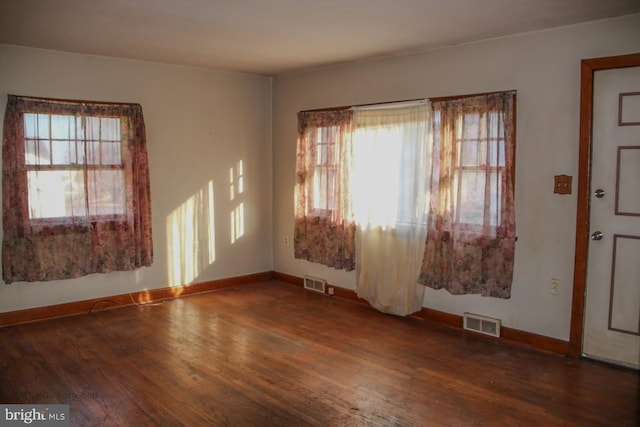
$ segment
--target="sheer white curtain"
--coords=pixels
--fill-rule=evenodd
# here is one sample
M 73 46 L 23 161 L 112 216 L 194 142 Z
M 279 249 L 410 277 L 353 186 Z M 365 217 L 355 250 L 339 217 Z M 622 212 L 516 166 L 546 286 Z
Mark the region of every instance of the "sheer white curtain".
M 421 310 L 425 287 L 417 284 L 426 241 L 426 211 L 428 196 L 428 182 L 430 163 L 430 107 L 426 102 L 416 106 L 358 110 L 354 111 L 353 162 L 351 185 L 354 214 L 356 221 L 356 256 L 357 294 L 380 311 L 397 315 L 405 315 Z

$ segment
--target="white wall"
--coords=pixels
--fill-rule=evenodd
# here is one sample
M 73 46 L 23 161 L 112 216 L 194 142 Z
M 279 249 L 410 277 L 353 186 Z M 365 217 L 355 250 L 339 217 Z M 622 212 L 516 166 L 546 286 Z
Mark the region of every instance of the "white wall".
M 0 45 L 0 117 L 4 117 L 7 94 L 73 99 L 141 103 L 145 117 L 150 168 L 154 248 L 155 258 L 152 266 L 135 271 L 93 275 L 71 280 L 31 283 L 0 284 L 0 312 L 50 305 L 73 301 L 267 271 L 272 270 L 271 165 L 271 78 L 111 58 L 81 55 Z M 239 160 L 243 162 L 245 178 L 245 192 L 230 201 L 229 171 Z M 231 244 L 230 212 L 244 202 L 244 234 Z M 199 222 L 198 249 L 189 240 L 188 233 Z M 216 234 L 207 233 L 205 226 L 213 221 Z M 169 230 L 181 230 L 182 245 Z M 213 194 L 213 216 L 209 215 L 210 194 Z M 203 206 L 194 217 L 192 207 Z
M 504 300 L 473 295 L 453 296 L 442 290 L 427 289 L 423 306 L 460 315 L 466 311 L 501 318 L 506 326 L 564 340 L 569 337 L 575 237 L 576 195 L 564 196 L 553 194 L 553 176 L 559 174 L 572 175 L 577 184 L 578 157 L 580 59 L 640 52 L 640 14 L 620 18 L 464 45 L 416 54 L 279 76 L 274 81 L 273 129 L 274 211 L 274 270 L 298 276 L 309 274 L 326 278 L 330 283 L 355 290 L 355 274 L 336 270 L 293 258 L 293 247 L 284 245 L 284 235 L 291 236 L 293 231 L 296 123 L 296 112 L 300 110 L 367 103 L 517 89 L 516 210 L 517 244 L 512 299 Z M 560 279 L 560 295 L 551 295 L 549 291 L 550 278 Z

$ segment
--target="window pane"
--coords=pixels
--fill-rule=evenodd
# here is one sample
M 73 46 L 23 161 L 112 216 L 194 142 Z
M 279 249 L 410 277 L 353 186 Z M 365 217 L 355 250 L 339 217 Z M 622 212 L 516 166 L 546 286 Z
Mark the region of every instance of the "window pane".
M 86 216 L 86 208 L 84 179 L 82 170 L 73 170 L 69 171 L 28 171 L 29 211 L 30 219 L 44 219 Z M 117 215 L 126 213 L 126 201 L 124 175 L 123 170 L 98 170 L 91 174 L 89 182 L 89 215 Z
M 491 172 L 487 175 L 484 171 L 465 171 L 461 173 L 460 182 L 460 197 L 459 222 L 463 223 L 483 225 L 485 212 L 489 215 L 488 224 L 495 226 L 499 225 L 501 221 L 500 210 L 501 212 L 501 183 L 502 171 Z M 489 179 L 489 192 L 487 201 L 488 205 L 485 211 L 485 179 Z
M 328 146 L 328 152 L 327 154 L 328 158 L 328 162 L 331 166 L 336 164 L 338 160 L 337 146 L 338 145 L 333 142 Z
M 69 140 L 68 146 L 69 144 L 69 164 L 78 164 L 77 149 L 77 142 L 74 140 L 70 141 Z
M 336 190 L 335 167 L 323 167 L 314 169 L 313 173 L 311 202 L 311 208 L 319 210 L 332 210 L 336 208 Z
M 121 137 L 120 126 L 120 119 L 114 118 L 101 118 L 101 139 L 104 141 L 120 141 Z
M 339 126 L 331 126 L 327 128 L 326 129 L 326 134 L 324 140 L 328 143 L 334 144 L 337 139 L 339 130 Z
M 327 189 L 325 199 L 325 209 L 333 210 L 337 208 L 335 200 L 337 188 L 336 187 L 335 168 L 331 167 L 326 169 Z
M 316 138 L 318 143 L 325 143 L 334 142 L 337 138 L 339 127 L 337 126 L 329 126 L 327 127 L 323 127 L 317 128 L 317 134 Z
M 496 112 L 492 112 L 488 114 L 489 132 L 489 138 L 493 139 L 504 138 L 504 115 L 500 113 Z
M 38 114 L 37 119 L 37 137 L 42 138 L 47 138 L 47 140 L 50 136 L 49 127 L 49 115 L 43 114 Z
M 33 114 L 25 113 L 24 116 L 24 130 L 26 138 L 37 138 L 38 133 L 37 132 L 37 115 Z
M 327 127 L 323 127 L 318 129 L 318 142 L 326 142 L 328 138 L 328 129 Z
M 496 166 L 505 167 L 505 159 L 504 140 L 500 140 L 496 141 L 490 141 L 489 158 L 490 166 Z
M 49 115 L 45 114 L 36 114 L 24 113 L 24 133 L 26 138 L 38 138 L 49 139 Z
M 52 161 L 54 165 L 63 165 L 70 164 L 70 147 L 68 141 L 64 141 L 52 140 Z
M 84 122 L 84 118 L 82 117 L 76 117 L 76 125 L 77 139 L 82 140 L 84 140 L 85 136 Z
M 51 131 L 53 139 L 63 139 L 67 140 L 71 139 L 75 139 L 75 120 L 74 116 L 52 115 L 51 118 Z
M 76 155 L 75 162 L 77 164 L 84 164 L 85 160 L 85 145 L 84 141 L 77 141 L 75 145 L 75 151 Z
M 498 171 L 490 174 L 490 192 L 489 209 L 490 219 L 489 223 L 493 226 L 497 226 L 501 224 L 501 200 L 502 196 L 501 191 L 502 187 L 501 183 L 502 177 L 502 171 Z
M 106 165 L 117 165 L 122 164 L 121 151 L 121 142 L 103 142 L 101 145 L 101 156 L 102 160 L 101 164 Z
M 481 137 L 480 132 L 481 132 L 480 125 L 480 114 L 466 114 L 462 116 L 462 125 L 461 134 L 462 138 L 467 139 L 477 139 Z
M 328 158 L 327 151 L 327 145 L 325 144 L 317 144 L 316 149 L 316 164 L 319 165 L 326 165 L 327 163 Z
M 96 165 L 100 164 L 100 141 L 86 141 L 86 160 L 87 164 Z
M 481 157 L 479 151 L 481 145 L 484 145 L 477 141 L 464 141 L 459 143 L 460 147 L 460 166 L 479 166 Z
M 25 140 L 25 160 L 26 164 L 30 165 L 34 165 L 39 164 L 38 153 L 38 142 L 34 140 Z
M 85 205 L 85 192 L 83 180 L 83 174 L 81 170 L 74 170 L 70 171 L 28 171 L 29 216 L 33 219 L 59 218 L 63 217 L 84 216 L 86 212 Z
M 124 171 L 120 170 L 98 170 L 91 173 L 89 179 L 89 207 L 91 215 L 112 215 L 123 214 L 126 212 Z
M 37 141 L 31 140 L 25 140 L 25 161 L 27 165 L 33 165 L 38 163 L 37 157 L 36 142 Z
M 313 208 L 318 209 L 326 209 L 327 182 L 326 172 L 324 168 L 317 168 L 314 170 L 313 181 Z
M 85 131 L 86 139 L 90 140 L 94 140 L 96 141 L 100 140 L 100 121 L 101 121 L 99 117 L 86 117 L 85 122 Z
M 483 224 L 484 210 L 485 185 L 484 178 L 484 172 L 462 171 L 460 178 L 460 191 L 459 222 L 473 224 Z
M 51 163 L 50 154 L 50 149 L 49 147 L 50 141 L 46 140 L 25 140 L 25 160 L 26 164 L 33 165 L 48 165 Z

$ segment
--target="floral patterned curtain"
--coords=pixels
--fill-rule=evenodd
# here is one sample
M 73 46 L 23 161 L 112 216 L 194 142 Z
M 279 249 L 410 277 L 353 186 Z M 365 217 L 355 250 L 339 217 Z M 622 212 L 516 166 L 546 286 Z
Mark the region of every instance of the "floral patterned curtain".
M 21 281 L 42 281 L 74 278 L 93 273 L 128 270 L 151 265 L 153 258 L 151 227 L 150 187 L 143 115 L 141 105 L 61 101 L 20 97 L 9 95 L 3 127 L 3 229 L 2 256 L 3 278 L 6 283 Z
M 294 257 L 349 271 L 355 269 L 355 228 L 349 191 L 349 172 L 352 162 L 350 138 L 351 138 L 352 114 L 351 110 L 333 111 L 300 112 L 298 116 L 298 132 L 296 170 L 295 207 Z
M 453 294 L 476 294 L 509 299 L 513 273 L 515 241 L 514 188 L 514 91 L 483 96 L 469 97 L 433 103 L 434 141 L 426 244 L 419 282 L 434 289 L 444 288 Z

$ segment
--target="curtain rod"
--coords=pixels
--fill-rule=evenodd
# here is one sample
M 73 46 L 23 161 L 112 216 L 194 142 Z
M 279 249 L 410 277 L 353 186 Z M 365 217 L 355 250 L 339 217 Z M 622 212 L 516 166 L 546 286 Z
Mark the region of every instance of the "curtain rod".
M 415 98 L 417 99 L 412 99 L 396 101 L 384 102 L 371 103 L 351 105 L 346 106 L 332 107 L 316 109 L 304 110 L 301 111 L 302 113 L 311 112 L 334 111 L 349 110 L 347 109 L 372 107 L 402 103 L 407 103 L 423 101 L 427 98 Z
M 134 106 L 141 104 L 135 103 L 114 102 L 100 101 L 85 100 L 67 99 L 55 98 L 39 97 L 16 95 L 10 94 L 8 95 L 19 99 L 28 100 L 50 102 L 66 103 L 83 104 L 109 105 Z
M 405 101 L 400 101 L 387 103 L 383 103 L 361 106 L 354 106 L 349 109 L 361 111 L 381 109 L 392 108 L 397 108 L 410 107 L 414 106 L 427 104 L 429 100 L 427 99 L 419 99 L 415 100 Z
M 344 106 L 332 107 L 316 109 L 303 110 L 299 111 L 302 113 L 313 112 L 334 111 L 349 110 L 347 109 L 372 107 L 384 105 L 388 105 L 392 106 L 392 104 L 418 102 L 423 101 L 428 99 L 432 102 L 440 102 L 480 96 L 484 96 L 494 94 L 510 92 L 518 92 L 515 90 L 509 90 L 505 91 L 499 91 L 479 93 L 464 95 L 458 95 L 442 97 L 423 98 L 419 98 L 387 102 L 369 103 Z

